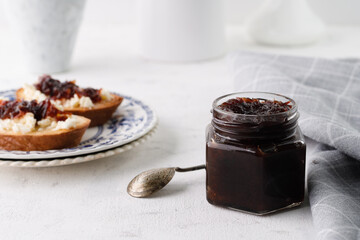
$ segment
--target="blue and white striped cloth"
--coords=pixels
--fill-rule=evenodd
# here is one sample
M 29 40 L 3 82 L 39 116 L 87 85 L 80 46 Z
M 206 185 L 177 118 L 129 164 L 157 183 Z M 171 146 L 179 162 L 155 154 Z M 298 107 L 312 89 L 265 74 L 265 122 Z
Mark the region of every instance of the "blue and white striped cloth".
M 234 75 L 236 91 L 267 91 L 281 94 L 291 97 L 298 103 L 300 115 L 299 123 L 304 135 L 320 143 L 316 150 L 307 161 L 312 161 L 308 166 L 308 186 L 310 203 L 314 222 L 317 232 L 317 239 L 360 239 L 360 59 L 349 59 L 337 60 L 264 54 L 247 52 L 236 52 L 229 56 Z

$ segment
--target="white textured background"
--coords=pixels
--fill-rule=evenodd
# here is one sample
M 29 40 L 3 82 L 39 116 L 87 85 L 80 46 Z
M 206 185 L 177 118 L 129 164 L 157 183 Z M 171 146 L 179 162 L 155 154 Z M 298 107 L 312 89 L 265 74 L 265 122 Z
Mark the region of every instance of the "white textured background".
M 138 173 L 149 168 L 179 166 L 184 167 L 202 163 L 204 159 L 204 130 L 210 119 L 210 107 L 212 99 L 232 91 L 232 79 L 228 71 L 226 59 L 222 58 L 211 61 L 186 64 L 170 64 L 148 61 L 136 55 L 135 30 L 132 26 L 119 27 L 118 24 L 135 24 L 136 0 L 88 0 L 87 6 L 74 57 L 71 72 L 55 75 L 61 79 L 76 79 L 85 86 L 103 87 L 141 99 L 155 108 L 160 120 L 158 131 L 150 141 L 133 150 L 120 155 L 84 164 L 55 168 L 33 169 L 14 169 L 0 168 L 0 239 L 189 239 L 243 239 L 310 240 L 315 235 L 308 200 L 299 208 L 261 218 L 215 207 L 207 203 L 205 197 L 205 172 L 177 174 L 172 182 L 155 197 L 148 199 L 134 199 L 127 195 L 125 189 L 130 179 Z M 242 28 L 233 25 L 229 30 L 228 47 L 229 51 L 240 49 L 312 56 L 341 57 L 360 57 L 360 27 L 332 27 L 327 38 L 315 45 L 292 48 L 271 48 L 250 43 L 243 38 Z M 12 38 L 9 34 L 0 3 L 0 90 L 16 88 L 25 82 L 38 77 L 21 71 L 19 65 L 20 56 Z M 319 15 L 329 24 L 360 24 L 360 0 L 308 0 Z M 248 14 L 260 4 L 263 0 L 225 0 L 227 24 L 240 25 Z
M 137 0 L 88 0 L 83 24 L 131 24 L 136 22 L 136 6 Z M 360 4 L 360 0 L 308 0 L 308 1 L 318 15 L 322 17 L 325 22 L 329 24 L 335 24 L 360 25 L 360 13 L 359 15 Z M 258 7 L 264 0 L 224 0 L 226 12 L 225 11 L 227 24 L 241 24 L 249 13 Z M 2 4 L 0 4 L 0 27 L 6 27 L 6 23 L 4 16 Z

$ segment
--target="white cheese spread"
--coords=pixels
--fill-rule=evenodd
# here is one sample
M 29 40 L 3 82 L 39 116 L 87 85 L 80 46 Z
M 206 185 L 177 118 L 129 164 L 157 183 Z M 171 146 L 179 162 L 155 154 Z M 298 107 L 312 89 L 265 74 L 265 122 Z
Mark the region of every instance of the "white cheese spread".
M 23 133 L 21 134 L 29 133 L 37 131 L 54 131 L 64 129 L 71 129 L 76 127 L 79 121 L 78 116 L 74 115 L 69 116 L 65 121 L 57 121 L 54 119 L 49 117 L 38 121 L 35 120 L 33 113 L 26 113 L 23 117 L 19 118 L 11 119 L 0 119 L 0 132 L 4 132 Z
M 62 110 L 65 108 L 79 108 L 77 107 L 91 108 L 95 105 L 89 97 L 82 96 L 80 97 L 76 94 L 70 99 L 55 100 L 51 100 L 52 104 L 54 104 L 58 109 Z M 25 83 L 23 87 L 24 91 L 24 95 L 23 98 L 28 101 L 35 100 L 39 102 L 44 100 L 47 98 L 46 95 L 37 90 L 34 85 L 26 84 Z M 102 89 L 100 93 L 102 100 L 109 101 L 113 99 L 112 95 L 107 91 Z
M 109 91 L 102 89 L 101 88 L 101 92 L 100 92 L 102 100 L 109 101 L 110 101 L 114 98 L 113 97 Z
M 81 96 L 80 99 L 76 93 L 71 99 L 51 101 L 52 102 L 54 102 L 54 104 L 56 107 L 60 106 L 64 108 L 75 108 L 79 107 L 90 108 L 94 106 L 94 105 L 90 98 L 88 97 Z M 37 89 L 36 91 L 38 91 Z
M 34 117 L 33 113 L 26 113 L 23 117 L 16 119 L 0 119 L 0 130 L 3 131 L 10 131 L 16 133 L 26 133 L 30 132 L 34 130 L 36 125 L 36 120 Z

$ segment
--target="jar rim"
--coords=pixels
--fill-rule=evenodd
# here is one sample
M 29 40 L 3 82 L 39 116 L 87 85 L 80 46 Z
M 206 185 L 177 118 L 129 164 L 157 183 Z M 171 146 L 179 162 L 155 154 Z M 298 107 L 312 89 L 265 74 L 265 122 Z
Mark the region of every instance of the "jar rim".
M 213 110 L 225 115 L 253 117 L 257 117 L 260 115 L 252 114 L 248 114 L 236 113 L 223 110 L 219 108 L 219 102 L 224 99 L 229 99 L 237 97 L 248 97 L 246 96 L 240 96 L 243 95 L 255 95 L 259 94 L 268 95 L 269 97 L 273 96 L 274 101 L 275 97 L 280 98 L 287 99 L 285 100 L 290 101 L 292 107 L 288 111 L 277 113 L 266 115 L 262 115 L 262 117 L 267 117 L 267 116 L 271 117 L 282 116 L 290 116 L 297 112 L 298 107 L 296 103 L 293 99 L 283 95 L 275 93 L 270 92 L 252 91 L 247 91 L 245 92 L 236 92 L 224 95 L 219 97 L 214 100 L 212 106 Z M 260 97 L 268 100 L 272 100 L 265 97 Z

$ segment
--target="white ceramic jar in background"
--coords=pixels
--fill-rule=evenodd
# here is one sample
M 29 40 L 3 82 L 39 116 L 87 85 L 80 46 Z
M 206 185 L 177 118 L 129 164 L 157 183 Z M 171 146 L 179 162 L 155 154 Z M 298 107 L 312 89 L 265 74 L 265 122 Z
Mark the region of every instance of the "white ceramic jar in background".
M 203 60 L 221 56 L 225 51 L 225 38 L 222 0 L 140 0 L 138 16 L 139 20 L 139 41 L 141 54 L 146 58 L 156 60 L 181 62 Z
M 66 71 L 69 67 L 72 54 L 77 35 L 78 29 L 82 19 L 85 0 L 4 0 L 4 9 L 7 14 L 9 22 L 21 45 L 24 58 L 30 72 L 41 73 L 49 73 Z
M 324 24 L 320 18 L 314 14 L 306 0 L 266 0 L 262 6 L 247 20 L 247 31 L 250 37 L 257 43 L 264 44 L 286 46 L 290 46 L 313 43 L 320 39 L 324 35 L 325 29 Z

